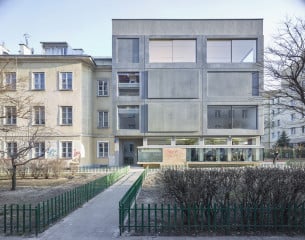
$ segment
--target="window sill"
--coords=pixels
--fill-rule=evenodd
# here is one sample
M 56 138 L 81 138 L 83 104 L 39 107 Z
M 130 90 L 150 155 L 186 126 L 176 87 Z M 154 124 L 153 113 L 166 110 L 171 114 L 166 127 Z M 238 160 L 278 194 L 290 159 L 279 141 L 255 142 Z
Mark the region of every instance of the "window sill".
M 60 126 L 72 126 L 72 124 L 60 124 Z
M 63 91 L 64 92 L 69 91 L 73 91 L 73 89 L 59 89 L 59 91 Z

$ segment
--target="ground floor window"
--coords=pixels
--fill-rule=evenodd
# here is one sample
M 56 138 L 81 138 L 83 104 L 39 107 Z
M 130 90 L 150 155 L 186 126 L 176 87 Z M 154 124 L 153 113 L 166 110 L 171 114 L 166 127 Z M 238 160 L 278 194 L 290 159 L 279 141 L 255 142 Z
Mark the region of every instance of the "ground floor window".
M 97 143 L 97 157 L 100 158 L 108 157 L 109 151 L 109 143 L 105 141 L 101 141 Z
M 61 142 L 61 157 L 64 158 L 72 158 L 72 141 L 65 141 Z

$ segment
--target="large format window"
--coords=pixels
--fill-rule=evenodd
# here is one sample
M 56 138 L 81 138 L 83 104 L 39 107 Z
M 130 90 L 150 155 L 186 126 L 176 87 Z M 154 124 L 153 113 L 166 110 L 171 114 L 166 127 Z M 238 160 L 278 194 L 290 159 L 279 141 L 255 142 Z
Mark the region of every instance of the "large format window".
M 139 129 L 139 106 L 118 106 L 118 125 L 119 129 Z
M 196 62 L 196 40 L 167 40 L 163 39 L 165 40 L 150 40 L 149 43 L 149 62 L 154 63 L 160 63 L 165 62 L 169 63 L 178 62 Z
M 140 89 L 139 78 L 139 73 L 137 72 L 130 72 L 126 73 L 122 72 L 120 73 L 118 73 L 118 92 L 119 96 L 139 96 Z
M 6 106 L 4 110 L 5 110 L 5 124 L 8 125 L 16 125 L 17 121 L 17 111 L 15 106 Z
M 108 81 L 104 80 L 98 80 L 97 83 L 97 96 L 108 96 Z
M 61 109 L 61 124 L 64 125 L 72 125 L 72 119 L 73 121 L 72 114 L 72 106 L 62 106 Z
M 108 128 L 109 126 L 109 115 L 108 111 L 99 111 L 98 114 L 98 128 Z
M 35 90 L 44 90 L 45 88 L 45 73 L 43 72 L 34 72 L 33 74 L 32 89 Z
M 62 90 L 72 90 L 72 83 L 73 79 L 72 76 L 72 72 L 61 72 L 60 75 L 59 89 Z
M 5 85 L 7 90 L 16 90 L 16 72 L 9 72 L 5 73 Z
M 108 157 L 109 151 L 109 143 L 104 141 L 101 141 L 97 143 L 97 157 L 100 158 Z
M 61 142 L 61 157 L 64 158 L 72 158 L 72 141 L 65 141 Z
M 207 62 L 213 63 L 215 62 L 224 63 L 233 62 L 231 63 L 252 62 L 256 62 L 256 40 L 207 40 Z
M 120 63 L 139 63 L 139 39 L 135 38 L 128 38 L 126 39 L 117 39 L 117 62 Z
M 211 129 L 257 129 L 257 106 L 208 106 L 208 128 Z M 219 112 L 218 117 L 215 117 L 217 112 Z
M 35 106 L 33 107 L 34 115 L 34 124 L 37 125 L 41 125 L 45 124 L 45 107 L 43 106 Z

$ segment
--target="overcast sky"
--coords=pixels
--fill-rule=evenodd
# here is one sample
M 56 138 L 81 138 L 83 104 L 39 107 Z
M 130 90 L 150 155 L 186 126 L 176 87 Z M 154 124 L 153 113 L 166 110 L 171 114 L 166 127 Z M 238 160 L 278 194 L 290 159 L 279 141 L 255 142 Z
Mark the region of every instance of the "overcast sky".
M 19 43 L 24 43 L 24 33 L 30 34 L 29 43 L 30 47 L 33 47 L 36 54 L 41 54 L 41 41 L 65 41 L 69 43 L 72 48 L 83 48 L 86 54 L 94 56 L 111 56 L 111 38 L 112 40 L 111 20 L 115 18 L 163 18 L 200 19 L 211 18 L 215 19 L 220 18 L 264 18 L 264 24 L 265 46 L 271 43 L 270 36 L 275 33 L 278 28 L 280 23 L 284 21 L 286 17 L 300 17 L 305 18 L 305 0 L 0 0 L 0 43 L 4 42 L 6 47 L 10 50 L 11 54 L 17 54 L 19 49 Z

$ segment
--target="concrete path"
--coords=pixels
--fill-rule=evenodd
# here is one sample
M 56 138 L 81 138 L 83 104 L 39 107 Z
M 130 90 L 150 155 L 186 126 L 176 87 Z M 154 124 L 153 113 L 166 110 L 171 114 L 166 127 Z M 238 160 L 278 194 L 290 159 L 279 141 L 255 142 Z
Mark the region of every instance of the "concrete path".
M 118 209 L 119 205 L 119 201 L 142 172 L 144 170 L 140 168 L 130 169 L 129 174 L 110 187 L 75 211 L 38 236 L 39 239 L 48 240 L 67 240 L 71 239 L 75 240 L 98 239 L 109 239 L 119 237 L 119 230 L 118 226 L 119 222 L 119 214 Z

